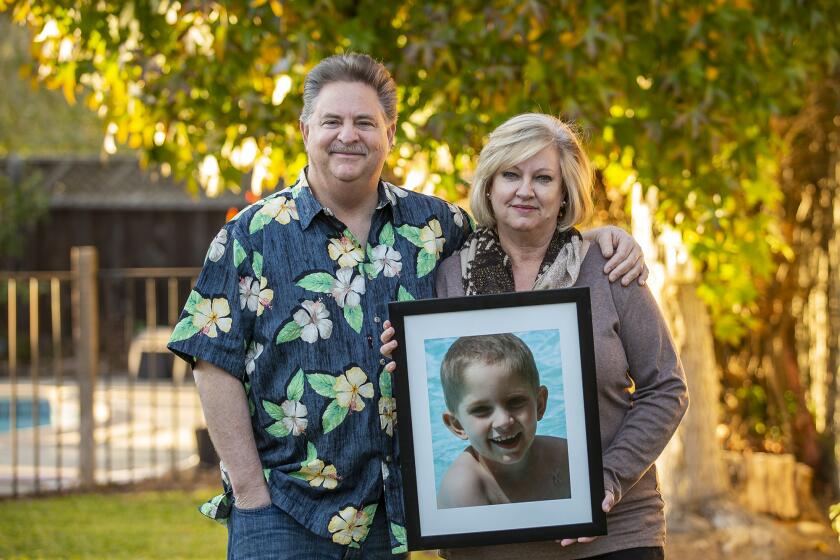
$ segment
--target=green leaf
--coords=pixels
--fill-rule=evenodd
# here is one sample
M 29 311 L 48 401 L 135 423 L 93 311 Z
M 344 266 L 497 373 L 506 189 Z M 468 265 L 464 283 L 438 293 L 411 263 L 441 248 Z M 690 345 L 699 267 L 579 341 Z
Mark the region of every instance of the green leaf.
M 350 548 L 360 548 L 360 546 L 357 542 L 353 541 L 352 541 L 347 545 L 349 549 Z
M 315 373 L 313 374 L 307 374 L 306 377 L 310 385 L 315 392 L 320 395 L 329 398 L 335 398 L 336 394 L 334 388 L 333 388 L 336 381 L 336 377 L 328 374 L 323 374 Z
M 316 272 L 303 277 L 295 284 L 304 289 L 320 293 L 330 293 L 335 281 L 334 277 L 328 273 L 324 272 Z
M 237 268 L 247 257 L 245 250 L 238 240 L 234 239 L 233 247 L 234 247 L 234 264 Z
M 414 301 L 415 299 L 403 286 L 399 286 L 397 294 L 397 301 Z
M 375 268 L 371 263 L 360 263 L 359 268 L 360 268 L 360 272 L 364 275 L 369 279 L 373 279 L 377 276 Z
M 381 231 L 379 237 L 379 243 L 387 245 L 393 248 L 395 241 L 395 236 L 393 227 L 390 222 L 386 222 Z
M 419 228 L 405 224 L 397 228 L 397 232 L 406 239 L 413 244 L 418 247 L 423 247 L 424 243 L 421 241 L 420 234 L 420 228 Z
M 264 409 L 269 415 L 269 416 L 275 420 L 281 420 L 286 417 L 286 416 L 280 405 L 271 402 L 266 400 L 262 400 L 262 405 Z
M 301 327 L 293 320 L 291 320 L 282 327 L 276 338 L 276 344 L 280 344 L 292 341 L 300 337 Z
M 217 505 L 211 502 L 206 502 L 200 505 L 199 510 L 201 514 L 211 519 L 215 519 L 216 514 L 218 507 Z
M 249 413 L 252 417 L 254 415 L 256 407 L 252 399 L 248 397 L 248 401 Z
M 304 467 L 311 462 L 317 459 L 317 450 L 315 446 L 312 442 L 307 442 L 307 453 L 306 460 L 301 463 L 301 467 Z
M 193 319 L 192 315 L 188 315 L 177 323 L 170 337 L 169 342 L 176 342 L 188 339 L 198 333 L 200 329 L 193 324 Z
M 280 438 L 288 436 L 292 431 L 281 422 L 276 422 L 270 426 L 265 431 L 272 436 Z
M 263 472 L 265 480 L 268 481 L 270 477 L 271 471 L 273 469 L 268 468 L 264 468 L 266 469 L 263 469 Z
M 345 228 L 342 235 L 347 238 L 353 242 L 355 246 L 360 247 L 361 247 L 361 244 L 349 228 Z
M 263 229 L 265 225 L 271 221 L 272 217 L 270 216 L 261 209 L 252 217 L 249 227 L 249 233 L 253 234 Z
M 396 555 L 397 554 L 401 554 L 407 552 L 407 545 L 403 544 L 393 548 L 392 550 L 392 554 Z
M 406 546 L 407 542 L 406 530 L 405 527 L 392 522 L 390 525 L 391 531 L 396 540 L 404 547 Z
M 189 295 L 187 301 L 185 305 L 185 309 L 188 313 L 193 314 L 197 305 L 200 301 L 204 299 L 197 291 L 192 290 Z
M 322 426 L 324 434 L 328 433 L 334 429 L 342 423 L 349 412 L 349 408 L 341 407 L 336 400 L 332 400 L 324 412 L 322 418 Z
M 258 279 L 262 277 L 263 267 L 263 258 L 261 253 L 254 251 L 253 256 L 252 265 L 255 275 Z
M 309 482 L 309 477 L 305 474 L 299 471 L 295 471 L 291 473 L 289 473 L 289 476 L 297 479 Z M 302 466 L 305 466 L 305 463 L 302 463 Z
M 437 255 L 428 252 L 424 250 L 418 252 L 416 273 L 418 278 L 422 277 L 434 270 L 437 260 Z
M 363 312 L 360 305 L 352 308 L 346 306 L 343 310 L 346 321 L 355 332 L 360 333 L 363 321 Z
M 287 390 L 287 399 L 295 401 L 300 401 L 303 395 L 304 389 L 305 378 L 303 370 L 299 369 L 288 385 Z
M 392 397 L 392 378 L 391 373 L 383 369 L 380 375 L 379 383 L 381 395 L 387 397 Z
M 226 504 L 228 503 L 226 494 L 220 494 L 215 496 L 209 501 L 214 505 Z
M 374 503 L 374 504 L 369 505 L 363 509 L 363 512 L 367 514 L 368 518 L 368 524 L 370 524 L 373 520 L 377 507 L 378 504 Z

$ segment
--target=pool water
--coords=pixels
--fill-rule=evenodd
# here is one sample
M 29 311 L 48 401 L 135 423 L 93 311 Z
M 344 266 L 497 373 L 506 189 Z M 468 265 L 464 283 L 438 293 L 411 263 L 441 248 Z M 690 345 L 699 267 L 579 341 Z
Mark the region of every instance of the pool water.
M 38 399 L 37 404 L 35 400 L 31 398 L 16 398 L 16 427 L 19 429 L 29 428 L 33 427 L 33 410 L 37 408 L 37 426 L 43 426 L 50 425 L 51 421 L 51 413 L 49 400 L 44 399 Z M 8 397 L 0 397 L 0 433 L 5 433 L 11 431 L 11 399 Z

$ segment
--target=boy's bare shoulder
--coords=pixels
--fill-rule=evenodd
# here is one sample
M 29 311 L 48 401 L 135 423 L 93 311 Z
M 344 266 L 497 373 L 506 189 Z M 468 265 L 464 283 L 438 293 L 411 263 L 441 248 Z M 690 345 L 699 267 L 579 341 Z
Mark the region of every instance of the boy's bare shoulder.
M 489 504 L 482 475 L 482 467 L 469 451 L 465 450 L 455 460 L 443 476 L 437 498 L 438 508 L 464 507 Z
M 541 456 L 568 456 L 568 442 L 566 438 L 562 438 L 551 436 L 538 436 L 534 439 L 534 450 Z
M 566 438 L 562 438 L 553 436 L 537 435 L 534 442 L 547 448 L 558 449 L 568 449 L 568 441 Z
M 538 436 L 532 447 L 536 451 L 539 465 L 534 471 L 534 479 L 543 481 L 542 491 L 544 494 L 542 499 L 562 499 L 569 498 L 571 494 L 568 454 L 568 439 L 549 436 Z

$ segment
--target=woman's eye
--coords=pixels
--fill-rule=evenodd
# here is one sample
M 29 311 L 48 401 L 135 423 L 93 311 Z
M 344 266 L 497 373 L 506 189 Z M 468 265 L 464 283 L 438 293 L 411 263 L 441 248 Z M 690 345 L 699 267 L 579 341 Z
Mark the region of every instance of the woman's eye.
M 502 173 L 502 177 L 505 179 L 510 180 L 514 180 L 518 178 L 518 174 L 512 171 L 505 171 L 503 172 Z
M 537 181 L 538 181 L 545 184 L 551 183 L 554 179 L 550 176 L 546 175 L 540 175 L 536 177 Z

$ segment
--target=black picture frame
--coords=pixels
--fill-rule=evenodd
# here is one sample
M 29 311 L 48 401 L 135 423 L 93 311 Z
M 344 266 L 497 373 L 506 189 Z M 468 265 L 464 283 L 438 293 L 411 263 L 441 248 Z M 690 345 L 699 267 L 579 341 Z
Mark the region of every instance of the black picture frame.
M 591 311 L 588 287 L 399 302 L 389 303 L 390 318 L 396 330 L 399 344 L 394 356 L 398 366 L 393 378 L 399 416 L 400 465 L 403 483 L 408 550 L 417 550 L 500 544 L 602 535 L 606 534 L 606 516 L 601 509 L 604 491 Z M 554 418 L 549 439 L 565 430 L 567 444 L 569 497 L 467 506 L 439 507 L 438 496 L 442 471 L 447 470 L 453 447 L 441 430 L 442 417 L 434 417 L 441 408 L 446 409 L 439 377 L 439 360 L 451 341 L 462 336 L 512 333 L 528 345 L 537 363 L 541 385 L 560 387 L 561 405 L 552 400 L 549 386 L 545 420 L 553 405 L 563 422 Z M 451 436 L 462 451 L 467 443 Z M 537 437 L 541 428 L 537 422 Z

